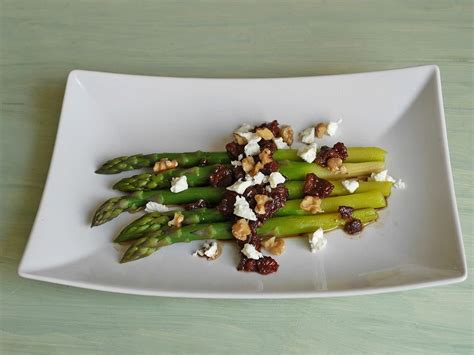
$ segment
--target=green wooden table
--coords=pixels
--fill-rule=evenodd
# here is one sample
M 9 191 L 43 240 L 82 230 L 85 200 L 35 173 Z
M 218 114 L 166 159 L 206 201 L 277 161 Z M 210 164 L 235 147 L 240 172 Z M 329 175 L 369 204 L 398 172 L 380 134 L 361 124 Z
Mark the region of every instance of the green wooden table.
M 473 255 L 473 31 L 473 1 L 259 1 L 13 1 L 2 0 L 1 5 L 1 130 L 0 229 L 1 315 L 0 352 L 4 354 L 202 353 L 207 354 L 240 353 L 403 353 L 413 352 L 473 353 L 473 278 L 461 284 L 399 293 L 336 299 L 235 301 L 157 298 L 112 294 L 20 279 L 16 273 L 40 199 L 52 151 L 67 73 L 75 68 L 136 74 L 175 76 L 244 77 L 298 76 L 366 71 L 433 63 L 441 68 L 451 159 L 469 269 L 472 273 Z

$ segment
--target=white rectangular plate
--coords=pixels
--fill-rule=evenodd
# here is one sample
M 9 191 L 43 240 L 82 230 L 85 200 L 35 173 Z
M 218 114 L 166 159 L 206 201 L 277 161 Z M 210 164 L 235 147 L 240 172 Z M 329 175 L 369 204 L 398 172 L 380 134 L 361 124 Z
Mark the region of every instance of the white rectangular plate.
M 73 70 L 69 75 L 53 157 L 43 197 L 19 271 L 22 277 L 94 289 L 144 295 L 227 298 L 271 298 L 340 296 L 394 291 L 463 281 L 466 276 L 466 267 L 449 160 L 439 72 L 435 65 L 404 69 L 345 75 L 272 79 L 201 79 L 135 76 Z M 222 150 L 232 131 L 243 122 L 256 123 L 275 119 L 293 126 L 296 132 L 316 122 L 341 118 L 343 122 L 337 136 L 323 141 L 326 145 L 341 141 L 350 146 L 381 146 L 389 152 L 387 163 L 390 175 L 404 179 L 408 187 L 403 191 L 394 191 L 378 222 L 365 229 L 361 236 L 351 239 L 341 231 L 329 232 L 327 249 L 315 254 L 310 253 L 306 238 L 294 238 L 287 241 L 287 252 L 277 258 L 281 269 L 275 274 L 265 276 L 237 271 L 238 251 L 232 243 L 226 243 L 223 254 L 217 261 L 209 262 L 190 255 L 199 244 L 178 244 L 163 249 L 148 258 L 123 265 L 119 264 L 120 251 L 111 241 L 121 229 L 138 216 L 126 214 L 102 226 L 89 228 L 92 213 L 99 204 L 116 193 L 111 190 L 112 183 L 127 174 L 106 176 L 93 173 L 100 164 L 114 156 L 170 151 Z

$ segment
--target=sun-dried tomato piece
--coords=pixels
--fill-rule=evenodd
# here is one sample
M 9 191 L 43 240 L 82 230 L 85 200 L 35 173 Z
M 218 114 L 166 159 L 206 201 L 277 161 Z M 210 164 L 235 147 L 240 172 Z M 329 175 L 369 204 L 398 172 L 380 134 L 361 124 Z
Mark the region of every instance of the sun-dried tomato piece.
M 209 177 L 209 181 L 212 187 L 225 187 L 230 186 L 233 182 L 233 172 L 231 168 L 224 165 L 218 165 L 214 170 Z
M 258 142 L 261 151 L 265 150 L 263 149 L 269 149 L 273 154 L 277 149 L 277 147 L 275 143 L 271 140 L 263 140 L 263 139 Z
M 313 173 L 306 174 L 305 181 L 303 187 L 303 191 L 305 195 L 309 195 L 321 198 L 324 198 L 330 195 L 335 186 L 328 181 L 319 177 Z
M 363 225 L 361 221 L 358 219 L 352 219 L 346 223 L 344 227 L 344 231 L 351 235 L 359 232 L 363 229 Z
M 278 171 L 279 167 L 279 166 L 278 162 L 274 161 L 271 162 L 264 165 L 264 167 L 259 171 L 266 175 L 270 175 L 273 171 L 274 172 Z
M 342 142 L 338 142 L 331 148 L 327 146 L 322 146 L 320 150 L 317 154 L 315 161 L 318 165 L 325 167 L 327 166 L 327 161 L 332 158 L 340 158 L 343 162 L 347 157 L 348 155 L 346 146 Z
M 243 255 L 237 267 L 237 270 L 242 271 L 251 272 L 255 272 L 257 269 L 257 261 L 259 260 L 251 259 L 250 259 L 244 256 Z
M 264 257 L 257 260 L 256 270 L 258 273 L 266 275 L 277 271 L 279 266 L 279 265 L 276 260 L 269 256 L 264 256 Z
M 232 160 L 237 160 L 239 156 L 239 155 L 244 154 L 244 146 L 240 145 L 235 142 L 231 142 L 227 144 L 226 145 L 226 150 L 229 156 Z
M 352 207 L 344 206 L 340 206 L 339 205 L 338 210 L 341 216 L 341 218 L 346 219 L 352 219 L 352 214 L 354 210 Z
M 219 212 L 226 216 L 233 216 L 234 206 L 236 199 L 237 193 L 236 193 L 232 191 L 226 191 L 223 198 L 222 199 L 219 204 L 216 208 Z

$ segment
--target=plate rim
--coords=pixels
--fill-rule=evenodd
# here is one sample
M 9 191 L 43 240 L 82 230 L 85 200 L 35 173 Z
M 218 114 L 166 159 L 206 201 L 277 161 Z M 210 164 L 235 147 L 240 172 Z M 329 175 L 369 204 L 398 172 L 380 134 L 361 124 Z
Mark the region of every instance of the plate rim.
M 423 288 L 446 285 L 463 282 L 468 275 L 465 251 L 462 231 L 454 186 L 454 182 L 448 141 L 440 72 L 438 65 L 430 64 L 399 68 L 338 74 L 306 76 L 228 78 L 222 77 L 185 77 L 159 76 L 140 74 L 131 74 L 75 69 L 71 70 L 68 75 L 55 139 L 47 176 L 42 194 L 23 254 L 17 270 L 18 275 L 23 278 L 63 285 L 114 293 L 149 296 L 224 299 L 276 299 L 309 298 L 344 297 L 360 295 L 368 295 L 411 290 Z M 51 175 L 57 159 L 58 149 L 57 141 L 63 129 L 64 124 L 64 108 L 68 105 L 71 96 L 70 92 L 73 85 L 78 83 L 77 77 L 82 74 L 90 75 L 129 77 L 157 79 L 232 81 L 249 81 L 256 80 L 261 81 L 305 79 L 315 78 L 364 75 L 413 70 L 430 70 L 434 72 L 436 84 L 437 110 L 440 115 L 442 140 L 441 141 L 445 155 L 444 164 L 448 172 L 447 177 L 449 194 L 453 202 L 453 218 L 456 235 L 456 239 L 460 252 L 461 259 L 460 263 L 461 267 L 455 276 L 451 276 L 429 281 L 416 282 L 392 286 L 375 286 L 338 291 L 278 292 L 280 291 L 262 292 L 249 291 L 244 293 L 234 292 L 171 291 L 163 290 L 152 290 L 114 286 L 106 286 L 90 282 L 75 281 L 61 278 L 40 275 L 32 271 L 25 270 L 26 259 L 31 245 L 31 237 L 38 223 L 38 215 L 44 203 L 44 198 L 49 188 Z

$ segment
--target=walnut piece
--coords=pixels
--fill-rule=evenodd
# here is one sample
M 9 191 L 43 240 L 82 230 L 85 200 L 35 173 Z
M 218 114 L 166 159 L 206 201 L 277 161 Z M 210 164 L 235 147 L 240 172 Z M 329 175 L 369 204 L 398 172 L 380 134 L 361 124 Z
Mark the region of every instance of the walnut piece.
M 321 208 L 321 199 L 317 197 L 307 195 L 300 203 L 300 208 L 305 211 L 315 214 L 319 212 L 324 212 Z
M 247 220 L 243 219 L 240 219 L 232 225 L 232 233 L 235 238 L 244 242 L 251 233 L 251 230 Z
M 153 170 L 155 173 L 159 173 L 170 169 L 176 168 L 178 165 L 178 164 L 177 160 L 170 160 L 166 158 L 164 158 L 154 163 Z
M 178 211 L 174 213 L 174 216 L 172 220 L 168 222 L 168 226 L 173 226 L 179 228 L 181 227 L 182 223 L 184 220 L 184 215 L 180 212 Z
M 241 160 L 242 164 L 242 167 L 245 173 L 248 173 L 254 169 L 255 163 L 254 158 L 251 156 L 249 156 Z
M 235 143 L 236 143 L 240 145 L 245 145 L 247 144 L 247 140 L 243 137 L 236 133 L 233 134 L 233 135 Z
M 252 170 L 250 174 L 251 176 L 255 176 L 264 166 L 263 166 L 262 162 L 257 162 Z
M 339 158 L 331 158 L 327 160 L 327 166 L 330 172 L 335 172 L 339 171 L 342 166 L 343 160 Z
M 273 161 L 272 156 L 272 154 L 270 150 L 271 149 L 265 148 L 259 155 L 260 160 L 263 165 L 267 165 L 265 164 L 270 163 Z
M 280 136 L 282 137 L 283 141 L 290 145 L 293 143 L 293 128 L 292 130 L 291 126 L 285 125 L 280 128 Z
M 270 129 L 265 127 L 266 128 L 257 128 L 256 130 L 256 134 L 262 138 L 262 139 L 266 140 L 270 140 L 274 138 L 274 136 L 271 130 Z
M 327 130 L 327 124 L 323 123 L 318 123 L 315 127 L 315 134 L 317 138 L 323 138 L 323 137 Z
M 257 194 L 254 198 L 257 203 L 255 208 L 255 212 L 258 214 L 265 214 L 265 203 L 272 200 L 269 196 L 261 194 Z
M 261 242 L 261 245 L 272 254 L 275 255 L 281 255 L 285 250 L 285 243 L 284 239 L 273 236 L 274 237 L 272 237 Z

